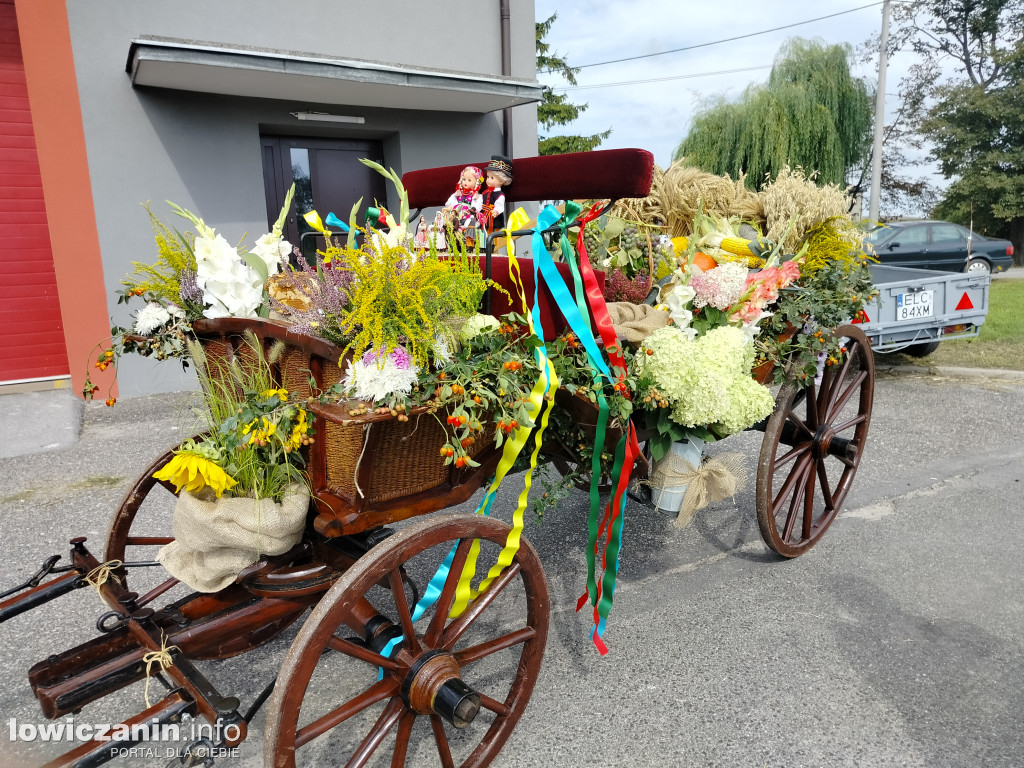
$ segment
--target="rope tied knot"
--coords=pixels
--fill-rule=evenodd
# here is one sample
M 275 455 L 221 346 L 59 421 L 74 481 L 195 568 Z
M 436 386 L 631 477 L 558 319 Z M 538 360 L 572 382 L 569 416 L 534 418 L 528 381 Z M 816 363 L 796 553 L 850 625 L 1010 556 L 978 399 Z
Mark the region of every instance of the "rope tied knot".
M 116 583 L 121 584 L 121 580 L 112 572 L 123 566 L 123 561 L 114 559 L 100 565 L 93 569 L 84 577 L 84 581 L 96 589 L 97 594 L 101 595 L 101 588 L 111 577 Z
M 161 648 L 157 651 L 152 651 L 144 655 L 142 660 L 146 665 L 146 680 L 144 696 L 147 709 L 151 707 L 149 696 L 149 690 L 152 674 L 152 669 L 155 664 L 160 666 L 157 675 L 173 665 L 173 658 L 170 652 L 173 650 L 181 650 L 176 646 L 166 646 L 166 635 L 161 635 Z
M 739 453 L 724 453 L 706 459 L 697 467 L 682 457 L 670 452 L 661 460 L 655 463 L 650 480 L 647 484 L 658 493 L 656 502 L 659 507 L 662 496 L 668 488 L 686 486 L 686 490 L 680 505 L 675 523 L 677 527 L 684 528 L 690 523 L 695 513 L 709 504 L 733 496 L 744 487 L 747 477 L 745 457 Z

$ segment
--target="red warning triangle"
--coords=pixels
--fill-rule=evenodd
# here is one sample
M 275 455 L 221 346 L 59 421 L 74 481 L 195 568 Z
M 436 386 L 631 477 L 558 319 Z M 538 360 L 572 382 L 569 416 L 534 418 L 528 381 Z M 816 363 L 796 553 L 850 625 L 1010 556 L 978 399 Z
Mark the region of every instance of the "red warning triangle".
M 969 297 L 965 291 L 955 309 L 958 311 L 963 310 L 974 309 L 974 306 Z
M 867 323 L 871 322 L 865 310 L 860 310 L 854 317 L 851 321 L 851 324 L 856 324 Z

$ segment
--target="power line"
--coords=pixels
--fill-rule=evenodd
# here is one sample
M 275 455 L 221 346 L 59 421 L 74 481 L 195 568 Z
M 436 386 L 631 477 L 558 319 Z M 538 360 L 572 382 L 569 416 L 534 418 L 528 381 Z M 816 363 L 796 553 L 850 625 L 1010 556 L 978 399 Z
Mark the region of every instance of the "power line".
M 730 74 L 765 69 L 770 69 L 772 65 L 768 64 L 742 68 L 680 75 L 646 79 L 584 85 L 580 86 L 568 86 L 560 88 L 555 88 L 552 90 L 561 91 L 580 90 L 600 88 L 651 83 L 718 75 Z
M 571 69 L 580 69 L 647 58 L 690 50 L 702 48 L 749 38 L 799 26 L 843 15 L 883 4 L 882 0 L 865 5 L 827 15 L 751 33 L 732 37 L 716 41 L 707 42 L 664 51 L 575 66 Z M 541 70 L 538 74 L 549 73 L 553 70 Z

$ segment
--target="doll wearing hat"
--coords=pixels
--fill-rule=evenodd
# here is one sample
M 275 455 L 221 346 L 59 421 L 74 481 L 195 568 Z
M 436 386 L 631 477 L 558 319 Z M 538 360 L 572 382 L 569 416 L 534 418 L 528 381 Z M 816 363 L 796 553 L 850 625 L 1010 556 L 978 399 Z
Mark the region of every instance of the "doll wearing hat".
M 481 192 L 483 225 L 487 232 L 492 232 L 496 226 L 500 228 L 504 225 L 505 217 L 505 194 L 502 188 L 509 186 L 512 182 L 512 161 L 505 156 L 494 155 L 486 168 L 485 186 Z

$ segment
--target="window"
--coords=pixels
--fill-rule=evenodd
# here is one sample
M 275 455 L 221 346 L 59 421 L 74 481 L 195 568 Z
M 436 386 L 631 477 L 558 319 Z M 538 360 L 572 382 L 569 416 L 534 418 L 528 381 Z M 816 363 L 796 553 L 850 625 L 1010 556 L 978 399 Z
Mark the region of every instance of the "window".
M 930 227 L 932 231 L 931 238 L 933 243 L 949 243 L 964 244 L 966 241 L 964 230 L 958 226 L 953 224 L 935 224 Z

